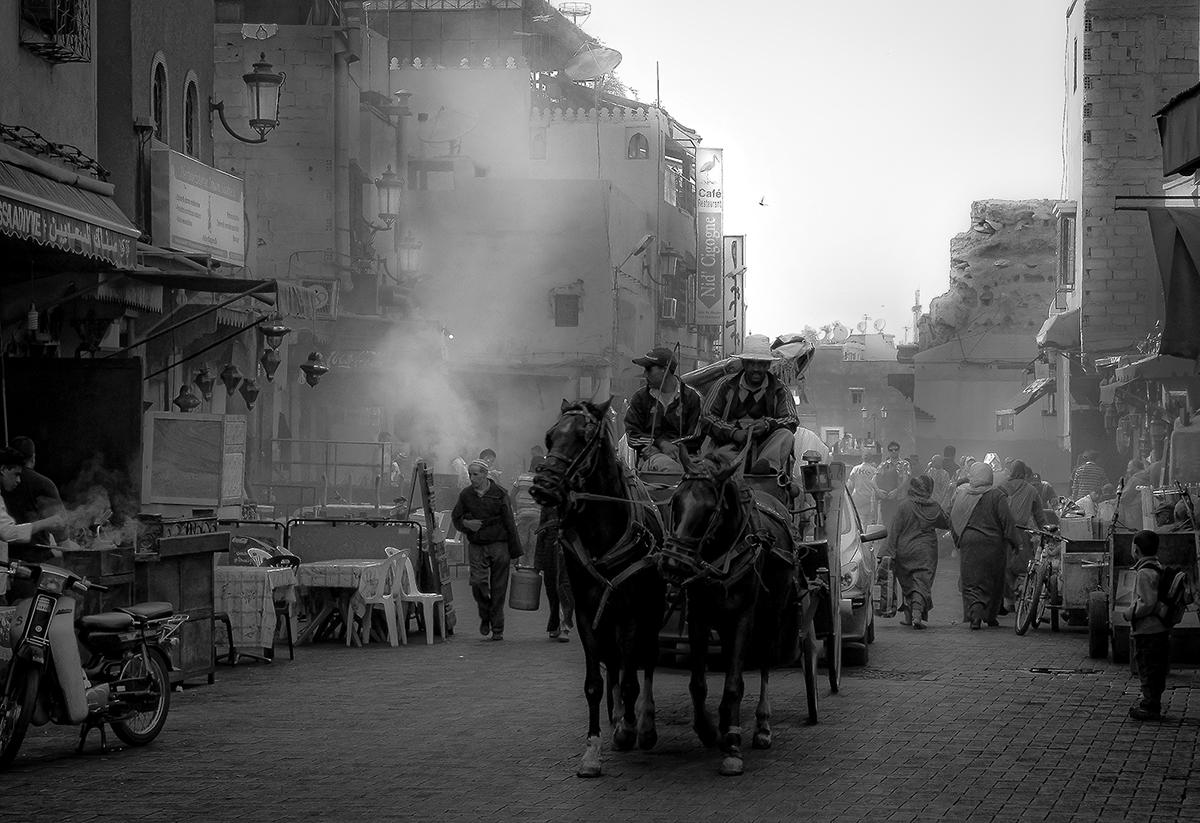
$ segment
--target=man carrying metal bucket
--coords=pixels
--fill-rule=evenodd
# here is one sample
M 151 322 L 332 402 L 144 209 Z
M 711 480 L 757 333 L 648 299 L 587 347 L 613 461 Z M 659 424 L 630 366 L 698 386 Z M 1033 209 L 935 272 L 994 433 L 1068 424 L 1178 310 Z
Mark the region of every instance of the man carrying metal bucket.
M 508 494 L 489 477 L 490 466 L 485 461 L 476 459 L 468 465 L 469 486 L 461 491 L 452 513 L 452 523 L 466 536 L 470 574 L 470 586 L 481 618 L 480 632 L 485 638 L 495 641 L 503 640 L 505 602 L 509 581 L 511 563 L 522 557 L 522 546 Z

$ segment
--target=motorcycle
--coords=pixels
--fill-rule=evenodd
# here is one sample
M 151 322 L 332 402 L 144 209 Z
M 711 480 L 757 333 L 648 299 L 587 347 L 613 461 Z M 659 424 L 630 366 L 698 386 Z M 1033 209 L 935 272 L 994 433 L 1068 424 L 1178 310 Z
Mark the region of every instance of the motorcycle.
M 70 592 L 103 591 L 107 588 L 50 564 L 31 564 L 15 561 L 0 561 L 0 573 L 34 581 L 35 596 L 18 601 L 7 640 L 13 655 L 0 679 L 0 770 L 12 764 L 30 724 L 82 725 L 77 752 L 81 753 L 91 728 L 100 730 L 101 751 L 108 752 L 105 724 L 127 745 L 142 746 L 154 741 L 164 727 L 170 707 L 170 661 L 166 648 L 178 641 L 172 637 L 188 616 L 174 614 L 171 603 L 149 602 L 75 619 L 76 601 Z M 81 661 L 80 646 L 89 654 L 86 664 Z

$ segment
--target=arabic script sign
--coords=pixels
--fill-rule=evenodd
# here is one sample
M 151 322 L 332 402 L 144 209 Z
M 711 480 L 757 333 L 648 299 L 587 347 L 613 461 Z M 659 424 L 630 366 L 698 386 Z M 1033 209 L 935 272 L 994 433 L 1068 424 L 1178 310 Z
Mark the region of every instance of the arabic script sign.
M 153 232 L 155 243 L 177 251 L 203 254 L 235 266 L 245 266 L 244 183 L 242 179 L 206 165 L 182 153 L 156 149 L 152 154 Z
M 135 255 L 134 239 L 75 218 L 0 195 L 0 233 L 25 239 L 70 253 L 80 254 L 108 261 L 119 267 L 130 268 L 134 265 Z

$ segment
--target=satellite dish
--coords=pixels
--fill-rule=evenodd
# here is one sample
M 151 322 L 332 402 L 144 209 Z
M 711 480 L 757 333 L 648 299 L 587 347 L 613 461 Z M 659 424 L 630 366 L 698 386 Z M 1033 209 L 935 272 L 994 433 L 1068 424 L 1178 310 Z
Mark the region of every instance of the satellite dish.
M 886 321 L 882 318 L 875 319 L 874 326 L 876 332 L 882 333 L 886 325 Z
M 418 127 L 418 137 L 421 142 L 428 143 L 451 142 L 459 140 L 476 126 L 478 122 L 478 118 L 453 109 L 448 109 L 443 106 L 439 111 Z
M 568 62 L 562 72 L 575 81 L 585 81 L 598 79 L 612 72 L 622 62 L 622 54 L 618 51 L 608 47 L 585 44 Z
M 837 343 L 841 343 L 847 340 L 849 336 L 849 332 L 847 328 L 839 322 L 834 325 L 831 336 L 832 340 Z
M 816 339 L 821 342 L 826 341 L 830 336 L 830 330 L 827 328 L 823 328 L 816 334 Z
M 861 333 L 865 333 L 868 325 L 866 318 L 857 324 L 856 329 Z

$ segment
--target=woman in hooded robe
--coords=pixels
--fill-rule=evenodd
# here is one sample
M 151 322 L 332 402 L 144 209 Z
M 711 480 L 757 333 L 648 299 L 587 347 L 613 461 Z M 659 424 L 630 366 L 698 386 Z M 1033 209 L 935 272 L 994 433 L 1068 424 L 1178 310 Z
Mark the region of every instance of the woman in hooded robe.
M 933 604 L 932 587 L 938 563 L 938 543 L 936 530 L 950 528 L 949 518 L 944 509 L 930 497 L 934 487 L 934 479 L 921 475 L 909 479 L 907 498 L 901 501 L 897 510 L 889 524 L 885 553 L 893 558 L 893 568 L 903 594 L 904 602 L 899 608 L 904 614 L 900 624 L 923 630 Z
M 952 533 L 960 554 L 961 564 L 961 587 L 965 621 L 969 622 L 971 629 L 978 630 L 985 622 L 990 626 L 999 626 L 997 617 L 1003 596 L 1008 549 L 1019 550 L 1020 541 L 1006 496 L 1003 491 L 993 486 L 993 470 L 986 462 L 971 464 L 968 474 L 968 482 L 957 489 L 950 516 Z
M 948 510 L 952 500 L 954 485 L 953 475 L 945 469 L 942 455 L 934 455 L 931 459 L 925 473 L 933 482 L 932 500 L 942 506 L 942 508 Z
M 1020 529 L 1034 527 L 1044 530 L 1049 526 L 1038 489 L 1031 482 L 1032 472 L 1022 460 L 1014 460 L 1009 468 L 1009 478 L 997 486 L 1008 495 L 1009 508 L 1018 531 L 1020 550 L 1009 555 L 1006 570 L 1003 608 L 999 613 L 1004 614 L 1015 609 L 1015 601 L 1023 585 L 1023 580 L 1033 556 L 1032 535 Z

